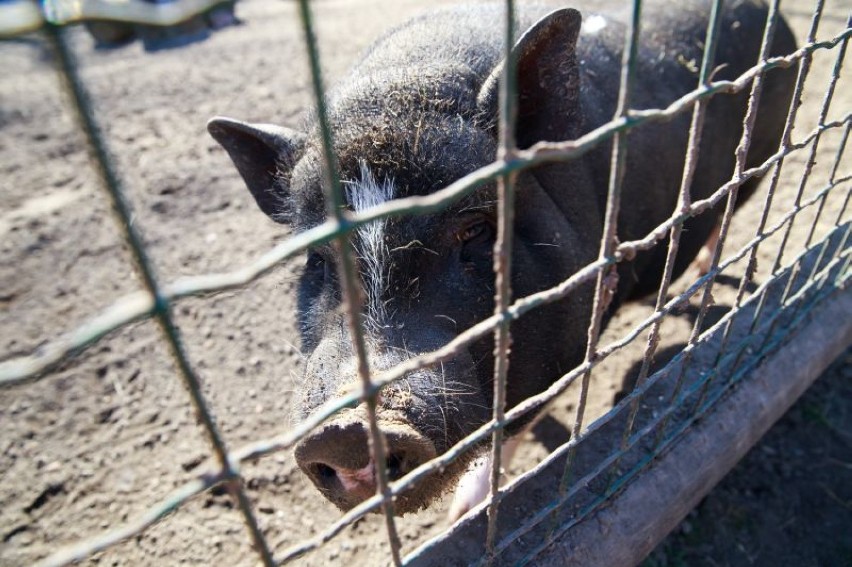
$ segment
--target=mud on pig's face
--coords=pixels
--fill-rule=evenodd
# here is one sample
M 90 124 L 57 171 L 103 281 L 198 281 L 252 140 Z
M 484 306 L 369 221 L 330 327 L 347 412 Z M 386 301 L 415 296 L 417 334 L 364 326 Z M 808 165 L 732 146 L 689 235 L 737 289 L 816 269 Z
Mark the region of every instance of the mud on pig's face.
M 350 240 L 356 259 L 363 301 L 362 321 L 371 373 L 380 373 L 411 357 L 440 348 L 462 331 L 490 315 L 493 309 L 493 247 L 495 235 L 494 186 L 488 186 L 437 214 L 377 220 L 353 230 Z M 474 344 L 442 364 L 412 372 L 381 390 L 377 415 L 386 443 L 386 467 L 392 481 L 446 450 L 490 417 L 491 338 Z M 413 131 L 400 125 L 399 132 L 384 132 L 388 146 L 373 163 L 361 158 L 363 140 L 339 136 L 340 176 L 347 208 L 358 212 L 398 197 L 429 194 L 492 160 L 495 152 L 493 135 L 481 128 L 439 119 L 416 132 L 418 151 L 413 156 L 408 149 L 414 147 Z M 321 161 L 318 148 L 299 134 L 281 128 L 217 119 L 210 123 L 211 132 L 228 150 L 247 182 L 267 187 L 254 193 L 260 205 L 273 219 L 290 224 L 297 232 L 309 229 L 325 220 Z M 362 388 L 338 274 L 339 252 L 331 243 L 309 250 L 299 285 L 298 310 L 302 349 L 307 360 L 295 416 L 301 421 L 325 403 Z M 369 448 L 369 426 L 364 404 L 346 409 L 303 440 L 296 449 L 297 462 L 323 494 L 340 508 L 348 509 L 375 493 L 375 469 Z M 421 508 L 444 489 L 467 464 L 464 458 L 400 496 L 396 504 L 399 513 Z M 454 130 L 452 139 L 463 159 L 448 159 L 447 129 Z M 276 166 L 258 166 L 255 161 L 265 154 Z M 409 168 L 390 167 L 405 160 Z M 393 148 L 400 148 L 408 155 L 394 155 Z
M 483 75 L 462 68 L 412 64 L 407 73 L 352 79 L 330 95 L 328 107 L 345 207 L 360 212 L 393 199 L 431 194 L 496 159 L 499 78 L 502 74 L 501 49 L 495 48 L 489 56 L 494 66 Z M 494 313 L 493 251 L 496 229 L 495 186 L 482 187 L 437 213 L 377 220 L 354 229 L 348 237 L 355 254 L 364 306 L 362 314 L 368 365 L 377 374 L 420 354 L 441 348 L 463 331 Z M 391 479 L 399 478 L 444 451 L 491 418 L 494 341 L 489 334 L 438 365 L 413 371 L 381 390 L 376 416 L 386 441 L 386 464 Z M 207 125 L 212 135 L 225 147 L 263 212 L 299 232 L 320 225 L 326 218 L 323 153 L 316 125 L 308 126 L 306 134 L 283 128 L 216 118 Z M 296 416 L 303 420 L 323 404 L 361 388 L 338 273 L 339 253 L 331 243 L 310 250 L 299 286 L 299 324 L 306 365 Z M 580 14 L 571 9 L 552 12 L 526 32 L 514 47 L 518 62 L 519 116 L 517 138 L 521 148 L 556 134 L 553 112 L 565 118 L 558 135 L 570 137 L 576 127 L 577 67 L 572 51 L 580 27 Z M 298 464 L 329 500 L 347 510 L 376 492 L 376 469 L 369 446 L 369 421 L 363 404 L 335 415 L 299 443 L 295 451 Z M 553 285 L 569 265 L 576 265 L 579 246 L 563 246 L 560 239 L 573 240 L 570 227 L 558 227 L 558 210 L 532 175 L 519 174 L 513 289 L 519 297 Z M 517 346 L 512 365 L 525 379 L 509 381 L 509 405 L 541 389 L 541 378 L 553 375 L 564 361 L 545 352 L 551 342 L 582 345 L 582 317 L 565 317 L 576 305 L 541 311 L 536 323 L 517 321 L 517 336 L 537 337 L 567 320 L 576 321 L 577 336 L 563 333 Z M 397 497 L 397 513 L 419 509 L 448 487 L 472 455 L 468 454 Z M 560 183 L 570 185 L 570 175 L 562 175 Z M 370 57 L 383 58 L 376 49 Z

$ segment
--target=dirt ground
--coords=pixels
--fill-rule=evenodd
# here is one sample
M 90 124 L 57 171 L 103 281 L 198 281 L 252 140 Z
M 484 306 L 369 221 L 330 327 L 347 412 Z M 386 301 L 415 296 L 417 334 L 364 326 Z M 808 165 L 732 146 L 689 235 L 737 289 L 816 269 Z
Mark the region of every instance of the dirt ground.
M 311 102 L 311 91 L 294 3 L 242 0 L 236 9 L 245 24 L 215 32 L 209 39 L 178 49 L 146 53 L 138 42 L 119 49 L 97 50 L 80 27 L 71 34 L 83 75 L 135 211 L 134 216 L 161 280 L 238 268 L 288 236 L 287 230 L 262 217 L 226 156 L 205 131 L 205 120 L 216 114 L 293 126 Z M 65 545 L 119 526 L 143 512 L 210 464 L 210 449 L 155 324 L 148 320 L 119 330 L 39 382 L 0 391 L 0 565 L 28 565 Z M 81 324 L 120 297 L 142 287 L 97 180 L 43 40 L 35 35 L 0 43 L 0 173 L 0 359 L 25 354 Z M 720 486 L 649 559 L 646 565 L 852 565 L 852 392 L 849 355 L 837 363 Z M 280 433 L 290 425 L 290 408 L 301 370 L 292 291 L 303 261 L 296 257 L 244 290 L 180 302 L 174 311 L 188 352 L 203 381 L 204 392 L 230 449 Z M 256 565 L 245 528 L 228 495 L 214 492 L 196 498 L 153 528 L 89 559 L 87 565 Z M 243 467 L 263 532 L 277 554 L 322 530 L 340 516 L 298 471 L 291 455 L 281 453 Z M 327 0 L 314 3 L 326 77 L 330 84 L 381 31 L 436 2 L 405 0 Z M 346 529 L 327 545 L 296 562 L 302 565 L 387 565 L 388 545 L 381 517 L 369 517 Z M 645 334 L 594 372 L 590 406 L 592 417 L 602 414 L 641 358 Z M 576 393 L 570 392 L 554 404 L 548 429 L 522 447 L 510 473 L 526 471 L 564 438 L 573 421 Z M 836 55 L 837 50 L 817 52 L 793 140 L 812 131 Z M 444 529 L 447 500 L 427 510 L 398 521 L 405 552 Z M 806 157 L 801 151 L 786 160 L 770 223 L 791 206 Z M 726 253 L 736 251 L 754 235 L 766 184 L 737 215 Z M 824 134 L 805 198 L 824 186 L 843 133 L 837 128 Z M 618 339 L 654 310 L 646 300 L 626 307 L 609 326 L 602 343 Z M 687 341 L 694 312 L 689 310 L 663 325 L 663 353 Z M 828 38 L 843 30 L 852 2 L 829 0 L 819 38 Z M 783 10 L 801 42 L 808 28 L 810 3 L 789 1 Z M 847 187 L 829 197 L 816 227 L 820 238 L 839 215 Z M 743 262 L 722 277 L 714 293 L 717 305 L 730 305 Z M 812 206 L 795 225 L 786 259 L 800 252 L 814 215 Z M 840 83 L 828 120 L 837 119 L 852 108 L 847 79 Z M 757 282 L 766 280 L 777 251 L 778 237 L 762 245 Z M 688 273 L 673 289 L 684 290 L 695 273 Z M 838 175 L 849 175 L 848 147 Z

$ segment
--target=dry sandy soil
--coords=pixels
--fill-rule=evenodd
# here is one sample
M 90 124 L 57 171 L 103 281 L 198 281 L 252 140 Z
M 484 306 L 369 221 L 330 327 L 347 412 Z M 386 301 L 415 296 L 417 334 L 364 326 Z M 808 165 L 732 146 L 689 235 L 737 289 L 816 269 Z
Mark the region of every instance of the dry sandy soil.
M 296 126 L 312 98 L 294 3 L 244 0 L 236 8 L 245 25 L 218 31 L 207 40 L 179 49 L 145 53 L 138 42 L 117 50 L 96 50 L 80 27 L 70 33 L 87 84 L 157 272 L 162 280 L 240 267 L 286 237 L 287 230 L 263 218 L 225 155 L 205 132 L 205 120 L 216 114 Z M 210 464 L 210 450 L 156 326 L 150 320 L 121 329 L 37 383 L 0 390 L 0 538 L 0 565 L 27 565 L 61 547 L 133 519 Z M 35 35 L 0 44 L 0 169 L 3 181 L 0 209 L 0 359 L 27 353 L 83 322 L 141 284 L 97 180 L 43 40 Z M 781 441 L 761 445 L 649 560 L 649 565 L 852 565 L 852 399 L 848 358 L 841 360 L 769 435 Z M 290 425 L 290 407 L 301 370 L 292 291 L 302 262 L 298 257 L 241 291 L 182 301 L 174 310 L 188 352 L 203 381 L 203 388 L 229 448 L 279 433 Z M 156 526 L 88 560 L 109 565 L 251 565 L 257 562 L 240 517 L 227 494 L 212 492 L 196 498 Z M 247 485 L 264 533 L 277 553 L 318 532 L 340 516 L 301 476 L 290 454 L 281 453 L 244 467 Z M 326 76 L 331 83 L 380 32 L 432 3 L 423 1 L 333 0 L 314 3 Z M 304 565 L 376 565 L 389 563 L 382 518 L 369 516 L 319 550 L 299 560 Z M 594 372 L 591 413 L 600 416 L 642 355 L 643 338 Z M 573 419 L 575 393 L 568 393 L 554 405 L 551 431 L 525 445 L 511 472 L 525 471 L 546 455 L 546 446 L 563 441 Z M 817 53 L 795 139 L 813 129 L 837 50 Z M 445 528 L 446 500 L 427 511 L 399 520 L 405 551 Z M 738 214 L 727 251 L 736 250 L 753 235 L 763 196 L 762 189 Z M 791 206 L 805 158 L 802 152 L 788 159 L 772 217 Z M 808 196 L 823 185 L 839 144 L 839 130 L 823 136 Z M 619 337 L 653 311 L 648 301 L 626 307 L 608 328 L 604 343 Z M 819 38 L 831 37 L 844 27 L 849 0 L 830 0 Z M 692 321 L 688 313 L 665 324 L 663 350 L 686 341 Z M 808 27 L 810 2 L 789 2 L 784 10 L 801 42 Z M 821 236 L 839 212 L 846 187 L 828 201 L 818 225 Z M 728 304 L 742 266 L 736 265 L 715 291 L 718 305 Z M 788 258 L 799 251 L 814 213 L 811 208 L 795 226 Z M 841 82 L 829 118 L 837 118 L 850 109 L 848 78 Z M 758 282 L 766 279 L 777 249 L 777 238 L 762 246 Z M 694 272 L 674 286 L 683 290 Z M 848 175 L 848 159 L 842 160 L 841 175 Z

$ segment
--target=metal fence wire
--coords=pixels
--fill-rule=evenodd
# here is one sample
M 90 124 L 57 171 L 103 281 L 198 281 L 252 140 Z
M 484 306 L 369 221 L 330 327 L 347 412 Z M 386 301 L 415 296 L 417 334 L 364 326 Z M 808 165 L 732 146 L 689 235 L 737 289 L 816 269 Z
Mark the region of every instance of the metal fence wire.
M 704 55 L 695 89 L 663 109 L 631 110 L 630 94 L 641 27 L 642 1 L 632 2 L 632 23 L 624 46 L 618 110 L 610 122 L 574 140 L 538 143 L 527 149 L 518 148 L 513 136 L 516 113 L 513 57 L 514 1 L 505 1 L 504 27 L 507 67 L 501 88 L 499 152 L 496 161 L 428 196 L 393 200 L 361 212 L 346 212 L 326 113 L 324 87 L 310 3 L 300 0 L 298 12 L 308 55 L 317 117 L 322 134 L 328 219 L 323 224 L 287 239 L 239 270 L 163 282 L 154 271 L 132 216 L 120 174 L 112 162 L 64 29 L 57 23 L 44 24 L 42 32 L 55 49 L 64 88 L 68 91 L 144 286 L 60 338 L 24 356 L 8 354 L 0 364 L 0 386 L 7 388 L 38 380 L 114 331 L 146 318 L 157 320 L 210 444 L 216 464 L 140 516 L 50 555 L 40 565 L 68 565 L 142 533 L 192 498 L 215 487 L 226 487 L 242 517 L 261 562 L 266 565 L 286 564 L 325 544 L 371 511 L 383 512 L 393 564 L 422 563 L 439 543 L 404 554 L 394 512 L 394 497 L 490 437 L 492 449 L 491 491 L 487 507 L 483 552 L 476 561 L 486 565 L 514 548 L 513 563 L 529 563 L 587 516 L 618 497 L 619 491 L 719 403 L 763 357 L 784 340 L 784 330 L 792 328 L 825 298 L 846 289 L 850 271 L 849 222 L 846 215 L 852 172 L 842 171 L 852 117 L 847 107 L 837 120 L 829 120 L 850 35 L 850 21 L 835 38 L 816 40 L 825 2 L 817 0 L 808 37 L 794 53 L 769 58 L 769 47 L 779 16 L 779 0 L 772 1 L 758 61 L 735 81 L 713 81 L 714 63 L 722 1 L 715 0 L 707 26 Z M 218 428 L 173 315 L 174 304 L 184 298 L 239 288 L 267 274 L 282 261 L 319 244 L 335 241 L 341 252 L 339 271 L 362 388 L 327 403 L 303 422 L 277 436 L 236 448 L 227 446 Z M 380 373 L 368 367 L 359 300 L 359 279 L 349 235 L 360 226 L 380 219 L 436 212 L 493 180 L 499 184 L 499 228 L 495 252 L 496 300 L 495 314 L 464 331 L 443 347 Z M 343 408 L 366 404 L 378 484 L 376 494 L 296 546 L 278 551 L 266 540 L 245 487 L 241 465 L 288 449 Z M 572 160 L 607 140 L 612 140 L 612 169 L 598 258 L 554 287 L 526 297 L 514 298 L 510 287 L 515 175 L 542 163 Z M 390 481 L 375 408 L 381 389 L 412 372 L 447 361 L 468 344 L 493 332 L 496 339 L 493 418 L 446 452 L 397 480 Z M 583 362 L 540 393 L 507 410 L 505 400 L 511 324 L 534 309 L 565 297 L 589 282 L 595 282 L 594 308 Z M 692 119 L 678 205 L 669 218 L 640 240 L 618 241 L 619 197 L 630 129 L 692 111 Z M 558 459 L 562 470 L 548 497 L 521 525 L 499 528 L 501 505 L 520 483 L 499 487 L 504 427 L 546 406 L 576 382 L 580 389 L 571 439 L 518 481 L 527 479 Z M 613 266 L 655 246 L 668 246 L 664 275 L 651 316 L 611 344 L 602 344 L 602 322 Z M 738 146 L 734 176 L 705 200 L 691 200 L 690 195 L 708 100 L 746 90 L 750 93 L 744 131 Z M 779 67 L 798 67 L 795 91 L 779 147 L 762 165 L 746 169 L 745 160 L 766 71 Z M 587 426 L 586 406 L 594 367 L 642 336 L 646 341 L 635 389 L 611 412 Z M 672 298 L 672 273 L 684 222 L 725 201 L 718 243 L 705 274 Z M 793 133 L 814 54 L 821 49 L 837 52 L 815 128 L 794 141 Z M 762 212 L 752 238 L 736 252 L 722 255 L 742 183 L 764 175 Z M 660 372 L 651 372 L 663 325 L 672 313 L 686 309 L 693 297 L 700 303 L 686 347 Z M 738 283 L 732 309 L 708 332 L 705 324 L 718 278 L 744 259 L 746 268 Z M 843 133 L 833 162 L 819 164 L 828 182 L 808 191 L 820 141 L 832 129 Z M 774 196 L 782 175 L 791 176 L 791 155 L 805 155 L 794 202 L 778 205 Z M 780 239 L 768 279 L 758 287 L 754 281 L 758 251 L 772 237 Z M 602 436 L 617 440 L 611 451 L 583 465 L 583 444 Z M 807 211 L 812 213 L 806 240 L 796 256 L 789 245 L 793 225 Z M 651 413 L 642 410 L 652 392 L 659 399 L 664 392 L 666 402 Z M 713 355 L 699 354 L 699 346 L 713 335 Z M 826 218 L 826 204 L 832 197 L 843 202 Z M 784 206 L 784 214 L 771 216 L 772 206 Z

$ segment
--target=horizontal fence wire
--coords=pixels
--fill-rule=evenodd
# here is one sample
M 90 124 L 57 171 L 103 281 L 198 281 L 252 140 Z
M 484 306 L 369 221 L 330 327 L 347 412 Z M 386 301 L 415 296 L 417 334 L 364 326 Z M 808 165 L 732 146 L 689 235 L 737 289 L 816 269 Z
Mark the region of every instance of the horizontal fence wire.
M 759 356 L 751 356 L 749 362 L 726 380 L 726 387 L 715 393 L 711 399 L 703 399 L 704 403 L 688 411 L 689 418 L 679 422 L 677 428 L 658 442 L 654 451 L 649 453 L 638 465 L 619 475 L 617 483 L 612 483 L 596 498 L 548 537 L 530 550 L 520 564 L 526 564 L 573 526 L 579 523 L 604 503 L 624 485 L 652 464 L 655 456 L 664 452 L 688 431 L 690 425 L 701 419 L 713 406 L 762 360 Z M 612 454 L 602 460 L 596 468 L 576 482 L 572 490 L 542 507 L 536 516 L 500 542 L 499 550 L 503 551 L 546 518 L 567 503 L 570 498 L 608 470 L 615 467 L 624 453 L 638 445 L 639 441 L 650 437 L 654 431 L 664 428 L 680 409 L 684 409 L 686 401 L 703 390 L 715 375 L 712 371 L 702 380 L 680 393 L 640 430 L 631 434 L 628 438 L 623 451 Z M 594 431 L 600 430 L 608 421 L 605 416 L 580 437 L 565 444 L 566 450 L 556 449 L 547 462 L 566 452 L 569 446 L 575 447 L 590 437 Z M 787 301 L 797 306 L 802 304 L 797 301 L 819 283 L 816 279 L 810 281 Z M 851 256 L 848 250 L 826 266 L 822 273 L 827 273 Z M 634 403 L 657 382 L 649 381 L 646 387 L 628 395 L 626 399 Z M 752 343 L 746 338 L 727 358 L 735 358 Z M 783 336 L 770 341 L 762 349 L 767 352 L 784 343 Z M 695 348 L 695 344 L 685 347 L 680 359 L 684 359 Z M 769 317 L 773 323 L 783 314 L 780 308 Z M 731 310 L 722 322 L 729 322 L 736 312 Z M 799 320 L 804 320 L 808 310 L 799 314 Z
M 540 408 L 581 377 L 585 397 L 591 370 L 651 326 L 644 363 L 653 356 L 662 319 L 704 288 L 701 313 L 706 311 L 715 276 L 749 253 L 751 267 L 758 245 L 784 228 L 784 241 L 798 213 L 816 204 L 815 226 L 828 193 L 852 181 L 852 176 L 836 177 L 852 120 L 852 112 L 830 123 L 825 120 L 851 28 L 826 41 L 815 42 L 815 30 L 824 3 L 820 0 L 806 45 L 783 57 L 766 58 L 766 49 L 777 14 L 777 2 L 773 3 L 759 63 L 733 81 L 710 82 L 717 18 L 711 15 L 706 52 L 698 87 L 663 109 L 629 110 L 630 59 L 635 50 L 641 1 L 634 1 L 634 21 L 625 51 L 619 109 L 615 119 L 572 142 L 540 142 L 525 150 L 516 149 L 511 133 L 514 117 L 511 63 L 501 88 L 501 147 L 499 159 L 429 196 L 398 199 L 359 213 L 344 212 L 330 130 L 324 115 L 324 94 L 308 2 L 300 0 L 301 22 L 307 45 L 325 155 L 329 220 L 317 227 L 288 239 L 245 267 L 225 274 L 205 274 L 162 285 L 157 281 L 139 237 L 131 225 L 119 178 L 110 164 L 71 55 L 59 29 L 47 25 L 48 35 L 55 38 L 64 76 L 116 207 L 147 290 L 126 296 L 88 322 L 32 354 L 0 362 L 0 388 L 38 379 L 73 355 L 80 353 L 107 335 L 135 321 L 153 317 L 159 321 L 217 458 L 219 468 L 200 474 L 136 520 L 48 557 L 44 565 L 66 565 L 144 531 L 194 496 L 222 482 L 231 488 L 261 559 L 267 565 L 292 560 L 332 539 L 345 527 L 379 507 L 383 507 L 393 563 L 403 563 L 393 512 L 393 497 L 448 464 L 490 436 L 494 444 L 492 456 L 492 485 L 486 563 L 529 528 L 523 525 L 511 540 L 496 541 L 496 519 L 501 495 L 518 484 L 499 489 L 500 442 L 506 425 Z M 362 389 L 322 405 L 308 420 L 283 434 L 228 451 L 218 433 L 170 315 L 170 306 L 179 299 L 239 288 L 269 272 L 283 260 L 320 243 L 336 242 L 342 253 L 341 276 Z M 494 265 L 498 280 L 495 314 L 460 334 L 444 347 L 371 376 L 361 322 L 357 274 L 348 236 L 360 226 L 388 217 L 434 213 L 494 179 L 501 188 L 499 258 L 508 262 Z M 504 399 L 510 323 L 529 311 L 562 298 L 596 277 L 595 309 L 584 362 L 543 391 L 505 412 L 503 402 L 495 403 L 493 418 L 439 457 L 420 466 L 399 480 L 389 482 L 384 457 L 384 445 L 376 417 L 376 400 L 382 388 L 409 373 L 448 360 L 468 344 L 491 333 L 496 333 L 495 400 Z M 757 167 L 746 170 L 742 160 L 748 147 L 748 126 L 744 131 L 733 178 L 705 200 L 690 202 L 686 188 L 695 165 L 685 167 L 678 207 L 666 221 L 640 240 L 618 243 L 615 238 L 624 133 L 643 124 L 666 120 L 693 109 L 687 165 L 698 151 L 704 107 L 711 97 L 739 92 L 751 85 L 750 117 L 765 71 L 800 64 L 794 99 L 779 151 Z M 327 529 L 274 559 L 255 519 L 239 473 L 240 463 L 290 448 L 306 434 L 340 410 L 360 401 L 366 402 L 370 423 L 370 444 L 377 470 L 377 494 L 353 508 Z M 684 222 L 727 198 L 726 227 L 740 184 L 773 168 L 773 181 L 779 175 L 785 157 L 808 146 L 812 152 L 793 208 L 766 231 L 763 217 L 754 238 L 733 255 L 720 262 L 724 231 L 708 272 L 677 297 L 665 302 L 666 293 L 659 293 L 654 314 L 620 340 L 601 348 L 597 346 L 609 270 L 669 237 L 669 256 L 676 254 L 678 235 Z M 606 226 L 598 259 L 551 289 L 512 301 L 507 275 L 510 271 L 512 176 L 523 170 L 544 163 L 575 159 L 608 139 L 613 139 L 613 164 Z M 795 144 L 789 138 L 813 52 L 842 46 L 816 129 Z M 822 133 L 844 127 L 844 136 L 827 185 L 805 201 L 803 192 Z M 848 271 L 847 226 L 839 255 L 818 273 L 816 264 L 805 286 L 794 292 L 790 286 L 781 301 L 793 305 L 832 268 L 842 263 Z M 599 466 L 610 465 L 651 430 L 649 424 L 632 433 L 633 419 L 624 434 L 623 449 Z M 582 431 L 581 425 L 559 454 L 570 451 L 602 426 L 597 421 Z M 638 405 L 638 397 L 652 384 L 643 365 L 642 380 L 624 402 Z M 507 0 L 506 59 L 511 62 L 513 2 Z M 572 494 L 565 484 L 556 502 L 543 507 L 539 515 L 542 521 Z M 540 549 L 568 528 L 556 525 Z M 659 417 L 663 424 L 676 410 L 674 400 Z M 768 191 L 764 218 L 772 200 L 775 180 Z M 745 350 L 745 342 L 733 347 L 739 357 Z M 691 338 L 683 356 L 688 357 L 695 343 Z M 664 289 L 670 284 L 671 270 L 667 267 Z M 624 480 L 607 487 L 607 497 Z M 692 335 L 698 340 L 700 326 L 696 322 Z M 772 273 L 778 272 L 784 245 Z M 577 422 L 582 424 L 583 405 L 581 401 Z M 781 317 L 775 313 L 770 318 L 775 325 Z M 845 206 L 835 222 L 839 227 Z M 743 298 L 738 289 L 737 307 Z
M 603 431 L 613 417 L 623 408 L 648 395 L 649 391 L 661 381 L 664 375 L 657 373 L 625 396 L 618 406 L 592 424 L 577 438 L 573 438 L 553 450 L 537 465 L 516 478 L 503 490 L 506 495 L 511 494 L 530 478 L 542 472 L 550 465 Z M 505 552 L 513 543 L 530 532 L 598 477 L 617 464 L 623 453 L 616 452 L 603 459 L 588 473 L 577 479 L 572 488 L 566 493 L 536 508 L 536 512 L 520 526 L 503 537 L 496 549 L 497 553 Z M 634 447 L 638 441 L 648 436 L 682 407 L 686 400 L 700 389 L 705 380 L 710 380 L 716 371 L 715 367 L 709 375 L 683 392 L 670 404 L 666 404 L 660 413 L 656 413 L 649 423 L 630 437 L 627 442 L 627 449 Z M 633 469 L 620 478 L 618 484 L 610 483 L 605 490 L 605 494 L 599 496 L 575 515 L 559 534 L 577 524 L 590 514 L 621 486 L 651 464 L 655 453 L 651 452 Z M 845 247 L 852 224 L 841 229 L 843 236 L 836 249 L 843 251 L 822 268 L 820 274 L 827 274 L 844 262 L 848 263 L 852 252 Z M 689 422 L 679 424 L 678 429 L 661 443 L 660 449 L 664 450 L 671 445 L 687 430 L 689 423 L 693 423 L 708 411 L 712 405 L 709 401 L 698 411 L 690 414 Z M 761 361 L 760 356 L 751 356 L 747 365 L 740 368 L 725 387 L 714 399 L 720 398 Z M 809 280 L 794 296 L 788 299 L 788 305 L 798 301 L 819 284 L 818 279 Z M 776 281 L 768 280 L 755 291 L 755 295 L 761 295 Z M 845 285 L 850 276 L 848 269 L 840 269 L 839 273 L 842 281 L 838 285 Z M 770 350 L 784 341 L 784 336 L 777 336 L 766 348 Z M 738 314 L 730 310 L 715 327 L 723 324 Z M 743 351 L 753 343 L 753 339 L 747 338 L 736 348 Z M 770 317 L 770 323 L 784 314 L 779 308 Z M 529 559 L 544 548 L 544 544 L 525 556 Z M 810 251 L 803 251 L 793 262 L 800 262 Z M 673 363 L 682 360 L 686 355 L 682 352 L 673 359 Z M 807 309 L 797 317 L 801 321 L 811 309 Z M 736 350 L 727 356 L 728 361 L 738 354 Z M 819 302 L 812 301 L 811 308 Z M 738 361 L 732 365 L 738 367 Z M 694 345 L 686 348 L 694 349 Z
M 238 289 L 268 273 L 283 261 L 312 247 L 328 243 L 343 233 L 349 233 L 371 222 L 401 215 L 423 215 L 436 212 L 505 174 L 553 161 L 567 161 L 581 156 L 619 131 L 648 123 L 667 120 L 687 110 L 698 101 L 720 93 L 733 94 L 745 88 L 758 71 L 777 67 L 788 68 L 816 50 L 831 49 L 852 36 L 852 29 L 847 29 L 830 40 L 821 42 L 810 42 L 791 55 L 771 59 L 765 64 L 755 66 L 735 81 L 720 81 L 688 93 L 664 109 L 631 111 L 629 119 L 612 121 L 570 142 L 539 142 L 527 150 L 518 150 L 513 158 L 501 163 L 492 163 L 471 173 L 433 194 L 396 199 L 351 215 L 346 225 L 342 226 L 333 221 L 327 221 L 311 229 L 288 238 L 252 263 L 233 272 L 185 277 L 161 286 L 160 297 L 170 302 L 178 299 Z M 39 378 L 71 355 L 80 353 L 108 334 L 138 320 L 152 316 L 155 304 L 149 293 L 137 292 L 120 299 L 94 319 L 65 336 L 39 349 L 32 354 L 0 362 L 0 388 Z M 811 133 L 800 143 L 790 145 L 767 160 L 762 166 L 745 171 L 741 179 L 733 180 L 706 199 L 695 202 L 654 229 L 645 239 L 620 243 L 613 256 L 618 260 L 649 248 L 666 236 L 671 228 L 712 207 L 725 196 L 732 185 L 763 174 L 785 155 L 808 145 L 815 134 Z M 818 131 L 845 125 L 852 119 L 852 113 L 848 113 L 842 119 L 825 124 Z M 524 299 L 514 302 L 513 307 L 522 307 Z M 586 267 L 599 268 L 597 263 Z

